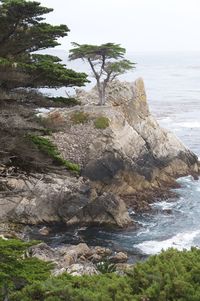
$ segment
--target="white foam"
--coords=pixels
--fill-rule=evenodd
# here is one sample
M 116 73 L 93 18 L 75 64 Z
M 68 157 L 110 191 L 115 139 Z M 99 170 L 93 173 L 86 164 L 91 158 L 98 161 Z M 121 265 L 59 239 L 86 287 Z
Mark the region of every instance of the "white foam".
M 160 121 L 163 122 L 168 122 L 166 123 L 171 122 L 172 122 L 172 118 L 168 116 L 167 117 L 161 118 Z
M 181 126 L 179 127 L 190 128 L 200 128 L 200 122 L 196 121 L 193 121 L 189 122 L 185 122 L 177 123 L 177 125 Z
M 179 250 L 188 249 L 190 249 L 193 244 L 192 244 L 195 237 L 200 234 L 200 230 L 196 230 L 196 231 L 181 233 L 178 234 L 169 239 L 161 241 L 152 240 L 150 241 L 146 241 L 135 246 L 136 247 L 140 249 L 144 254 L 152 255 L 155 254 L 160 253 L 162 249 L 165 250 L 169 248 L 175 248 Z
M 153 208 L 160 208 L 164 210 L 169 209 L 171 209 L 174 205 L 174 203 L 170 203 L 166 201 L 160 201 L 162 202 L 158 202 L 151 205 Z
M 146 234 L 150 232 L 150 229 L 148 228 L 145 230 L 141 230 L 143 231 L 138 232 L 136 236 L 140 236 L 144 234 Z

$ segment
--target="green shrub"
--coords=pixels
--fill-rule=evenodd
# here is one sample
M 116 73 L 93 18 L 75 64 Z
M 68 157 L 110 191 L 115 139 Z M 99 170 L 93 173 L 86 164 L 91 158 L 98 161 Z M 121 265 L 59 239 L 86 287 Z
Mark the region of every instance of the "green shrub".
M 49 97 L 47 98 L 55 103 L 55 105 L 64 105 L 68 107 L 72 107 L 78 105 L 82 104 L 81 103 L 80 101 L 75 98 L 69 97 Z
M 94 124 L 95 128 L 100 129 L 106 129 L 109 125 L 109 119 L 106 117 L 102 116 L 97 118 L 96 119 L 94 122 Z
M 77 164 L 71 162 L 62 158 L 56 146 L 47 138 L 31 134 L 27 135 L 28 138 L 29 139 L 37 146 L 39 150 L 43 152 L 53 159 L 57 163 L 64 166 L 68 169 L 73 171 L 80 172 L 80 166 Z
M 39 242 L 30 242 L 28 243 L 13 239 L 7 240 L 0 238 L 0 301 L 10 292 L 21 289 L 27 285 L 31 284 L 32 282 L 41 281 L 45 280 L 50 277 L 50 271 L 52 268 L 52 264 L 46 263 L 35 258 L 28 258 L 25 256 L 27 248 Z
M 121 277 L 115 274 L 108 274 L 91 276 L 73 277 L 65 274 L 61 275 L 63 276 L 55 277 L 37 285 L 34 284 L 25 288 L 19 293 L 14 293 L 9 300 L 12 301 L 19 301 L 23 300 L 30 301 L 34 300 L 47 301 L 115 301 L 133 301 L 131 293 L 131 287 L 129 287 L 128 281 L 127 277 Z M 37 299 L 33 299 L 39 291 L 41 297 Z
M 21 255 L 27 245 L 17 241 L 4 241 L 0 240 L 0 256 L 1 260 L 0 264 L 1 286 L 3 281 L 9 284 L 9 301 L 82 301 L 165 301 L 200 301 L 200 249 L 193 248 L 189 251 L 179 251 L 172 249 L 163 252 L 159 255 L 152 256 L 145 262 L 139 263 L 131 270 L 129 270 L 125 276 L 120 276 L 114 273 L 108 273 L 91 276 L 74 277 L 70 275 L 66 274 L 56 277 L 49 276 L 49 267 L 47 263 L 42 263 L 38 260 L 34 259 L 23 259 Z M 22 284 L 17 286 L 13 281 L 21 277 L 25 280 Z
M 78 112 L 79 111 L 75 112 L 71 115 L 71 121 L 75 124 L 83 124 L 88 122 L 89 120 L 89 114 L 82 111 Z

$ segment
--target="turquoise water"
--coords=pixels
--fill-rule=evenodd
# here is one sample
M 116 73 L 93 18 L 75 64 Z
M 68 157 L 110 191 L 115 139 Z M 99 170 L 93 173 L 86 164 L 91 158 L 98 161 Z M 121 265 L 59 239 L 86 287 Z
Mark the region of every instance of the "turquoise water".
M 122 79 L 132 81 L 138 77 L 143 77 L 145 83 L 150 109 L 162 127 L 169 129 L 182 140 L 182 142 L 200 157 L 200 53 L 153 53 L 145 54 L 132 54 L 128 57 L 137 63 L 137 68 L 133 73 L 124 75 Z M 144 256 L 160 252 L 162 248 L 174 247 L 179 249 L 188 248 L 192 246 L 200 246 L 200 180 L 196 181 L 191 177 L 186 177 L 178 180 L 182 188 L 178 190 L 179 196 L 173 200 L 167 200 L 152 204 L 152 212 L 148 214 L 138 215 L 133 215 L 134 220 L 138 222 L 139 228 L 134 230 L 110 232 L 103 229 L 81 229 L 72 236 L 85 240 L 90 244 L 111 246 L 119 250 L 126 250 L 131 254 Z M 55 240 L 64 242 L 69 240 L 69 236 L 64 232 L 58 233 L 54 236 Z M 72 65 L 78 70 L 84 71 L 85 65 L 76 63 Z M 166 214 L 166 209 L 170 209 L 171 214 Z M 60 52 L 61 56 L 64 54 Z

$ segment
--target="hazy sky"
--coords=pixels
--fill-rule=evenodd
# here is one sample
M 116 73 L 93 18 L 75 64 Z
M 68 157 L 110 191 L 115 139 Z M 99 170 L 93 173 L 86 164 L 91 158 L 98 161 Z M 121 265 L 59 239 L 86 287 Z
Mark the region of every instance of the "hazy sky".
M 67 24 L 71 31 L 67 38 L 63 39 L 62 44 L 62 48 L 70 48 L 70 42 L 101 44 L 99 43 L 114 42 L 119 43 L 126 48 L 128 52 L 159 51 L 200 51 L 200 0 L 38 0 L 45 6 L 54 8 L 54 12 L 47 17 L 48 22 L 56 24 L 62 23 Z

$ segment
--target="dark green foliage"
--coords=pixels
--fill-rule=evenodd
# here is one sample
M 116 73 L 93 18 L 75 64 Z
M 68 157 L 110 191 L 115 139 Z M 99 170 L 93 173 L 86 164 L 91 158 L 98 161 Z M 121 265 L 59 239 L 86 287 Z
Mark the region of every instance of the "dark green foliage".
M 83 124 L 88 122 L 89 118 L 89 114 L 86 113 L 81 111 L 78 112 L 79 111 L 75 112 L 71 115 L 71 121 L 75 124 Z
M 81 103 L 80 101 L 75 98 L 69 97 L 49 97 L 48 99 L 52 101 L 54 101 L 52 102 L 56 104 L 54 105 L 60 105 L 64 106 L 63 105 L 68 107 L 72 107 L 78 105 L 82 104 Z
M 181 252 L 174 249 L 170 249 L 166 252 L 162 252 L 159 256 L 153 256 L 148 259 L 147 262 L 137 264 L 133 271 L 129 276 L 130 284 L 139 301 L 143 297 L 149 298 L 149 300 L 156 301 L 175 300 L 184 301 L 182 300 L 195 301 L 200 300 L 200 250 L 192 247 L 191 251 L 183 251 Z
M 29 77 L 25 84 L 26 87 L 37 88 L 44 88 L 42 87 L 51 88 L 58 88 L 64 86 L 72 87 L 73 86 L 83 86 L 87 82 L 85 73 L 78 73 L 71 69 L 66 69 L 66 65 L 60 63 L 60 58 L 50 55 L 46 55 L 34 54 L 29 57 L 29 59 L 22 64 L 18 64 L 22 69 Z
M 103 56 L 108 59 L 118 59 L 123 57 L 126 51 L 125 48 L 121 47 L 119 44 L 109 43 L 104 44 L 100 45 L 95 45 L 83 44 L 81 45 L 77 43 L 72 43 L 72 45 L 76 48 L 71 49 L 69 58 L 72 60 L 79 58 L 84 59 L 90 59 L 95 60 L 93 59 L 98 59 L 102 56 Z
M 38 149 L 46 154 L 50 157 L 54 159 L 57 164 L 65 166 L 68 169 L 76 172 L 80 172 L 80 167 L 79 165 L 68 161 L 62 158 L 56 146 L 47 138 L 35 135 L 30 134 L 26 136 L 29 139 L 38 147 Z
M 32 88 L 43 87 L 80 86 L 84 85 L 87 81 L 87 76 L 83 73 L 78 73 L 72 70 L 66 68 L 59 58 L 51 55 L 33 54 L 33 52 L 50 48 L 55 47 L 59 44 L 57 39 L 67 36 L 69 30 L 67 26 L 62 24 L 57 26 L 45 23 L 45 15 L 53 10 L 42 6 L 41 6 L 39 2 L 22 0 L 1 0 L 0 3 L 0 88 L 5 89 L 10 89 L 20 87 L 28 87 Z
M 200 250 L 194 248 L 189 251 L 185 251 L 181 252 L 173 249 L 163 252 L 159 255 L 150 257 L 146 262 L 136 264 L 135 268 L 127 272 L 127 276 L 120 276 L 114 273 L 108 273 L 91 276 L 73 277 L 67 274 L 57 277 L 52 277 L 44 281 L 36 282 L 34 279 L 32 285 L 27 285 L 22 289 L 11 294 L 9 301 L 30 301 L 34 300 L 41 301 L 105 301 L 191 301 L 200 301 Z
M 24 289 L 21 293 L 14 294 L 10 301 L 22 301 L 20 300 L 29 301 L 33 300 L 48 301 L 58 301 L 56 300 L 63 301 L 111 301 L 113 300 L 120 301 L 124 300 L 129 301 L 134 300 L 131 295 L 131 289 L 128 284 L 127 278 L 118 276 L 114 274 L 107 274 L 103 275 L 91 276 L 74 277 L 67 275 L 63 275 L 59 277 L 48 280 L 47 281 L 37 285 L 33 285 Z M 35 299 L 35 295 L 39 293 L 41 298 Z
M 109 125 L 109 119 L 106 117 L 102 116 L 97 118 L 96 119 L 94 122 L 95 128 L 100 129 L 106 129 Z
M 26 243 L 18 240 L 13 239 L 9 240 L 4 240 L 0 237 L 0 300 L 2 300 L 10 291 L 15 290 L 19 290 L 23 288 L 23 287 L 36 281 L 41 281 L 45 280 L 50 277 L 50 270 L 52 267 L 52 265 L 46 263 L 36 259 L 37 258 L 27 258 L 26 253 L 27 248 L 37 243 L 37 242 Z

